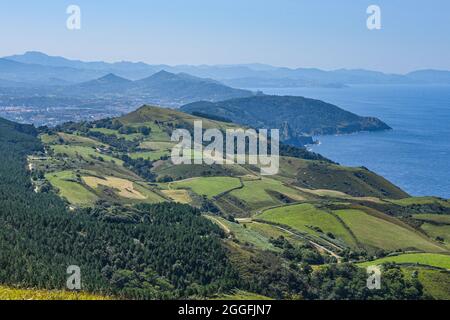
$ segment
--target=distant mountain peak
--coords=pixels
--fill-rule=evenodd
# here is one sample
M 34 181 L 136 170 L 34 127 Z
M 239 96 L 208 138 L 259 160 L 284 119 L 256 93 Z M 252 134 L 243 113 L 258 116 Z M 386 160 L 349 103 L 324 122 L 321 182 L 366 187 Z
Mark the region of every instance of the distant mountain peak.
M 161 70 L 161 71 L 155 73 L 148 78 L 158 79 L 162 79 L 175 78 L 178 76 L 174 73 L 172 73 L 165 70 Z
M 131 80 L 118 76 L 117 75 L 113 73 L 110 73 L 96 80 L 103 83 L 127 83 L 132 82 Z
M 25 56 L 34 56 L 49 57 L 49 55 L 39 51 L 27 51 L 22 55 Z

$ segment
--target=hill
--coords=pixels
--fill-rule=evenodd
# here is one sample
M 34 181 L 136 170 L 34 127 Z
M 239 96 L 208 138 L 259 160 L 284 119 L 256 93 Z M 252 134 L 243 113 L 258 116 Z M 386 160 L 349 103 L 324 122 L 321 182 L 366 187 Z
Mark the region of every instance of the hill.
M 361 131 L 374 131 L 391 129 L 388 125 L 376 118 L 370 117 L 362 117 L 322 101 L 302 97 L 260 95 L 252 97 L 235 99 L 213 103 L 209 102 L 195 102 L 181 107 L 182 111 L 190 113 L 198 112 L 226 118 L 236 123 L 257 128 L 279 128 L 283 141 L 294 143 L 303 142 L 306 136 L 329 134 L 343 134 Z
M 231 88 L 211 79 L 199 78 L 183 73 L 174 74 L 166 71 L 161 71 L 147 78 L 136 81 L 134 89 L 130 92 L 141 92 L 147 96 L 158 98 L 165 97 L 181 103 L 185 101 L 196 101 L 200 100 L 217 101 L 240 97 L 245 97 L 254 95 L 250 91 Z
M 113 74 L 109 74 L 97 79 L 69 86 L 59 87 L 55 91 L 58 95 L 73 96 L 88 98 L 96 97 L 105 98 L 113 96 L 116 99 L 124 99 L 128 101 L 151 101 L 158 104 L 172 106 L 179 106 L 186 103 L 200 100 L 217 101 L 233 98 L 252 96 L 253 92 L 245 90 L 232 88 L 213 80 L 200 78 L 181 73 L 179 74 L 170 73 L 165 71 L 160 71 L 146 78 L 134 81 L 129 80 Z

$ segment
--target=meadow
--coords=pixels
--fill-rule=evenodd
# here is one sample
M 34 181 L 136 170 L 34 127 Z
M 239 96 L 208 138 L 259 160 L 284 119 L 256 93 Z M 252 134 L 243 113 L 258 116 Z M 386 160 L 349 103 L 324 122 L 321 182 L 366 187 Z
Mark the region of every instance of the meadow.
M 229 194 L 245 202 L 251 209 L 256 210 L 282 204 L 282 202 L 274 197 L 273 196 L 274 193 L 278 193 L 283 195 L 294 201 L 303 201 L 305 198 L 302 193 L 290 187 L 286 186 L 280 181 L 270 178 L 262 177 L 261 179 L 244 181 L 244 188 L 233 191 Z M 272 195 L 268 193 L 272 191 Z
M 419 250 L 429 252 L 443 252 L 445 249 L 418 233 L 402 227 L 387 220 L 372 216 L 360 210 L 345 209 L 347 210 L 336 210 L 335 212 L 352 231 L 360 243 L 367 247 L 367 249 L 376 248 L 382 248 L 386 250 L 399 250 L 397 249 Z
M 88 190 L 78 182 L 78 179 L 73 171 L 64 171 L 58 172 L 49 173 L 45 175 L 46 179 L 55 187 L 57 188 L 60 196 L 65 198 L 72 204 L 83 206 L 93 204 L 98 198 L 97 196 Z
M 341 240 L 351 247 L 356 247 L 357 245 L 351 234 L 346 229 L 337 218 L 328 212 L 321 210 L 310 204 L 298 204 L 268 210 L 257 216 L 257 218 L 270 222 L 285 225 L 296 230 L 314 235 L 319 235 L 317 227 L 325 234 L 330 233 L 336 238 Z
M 388 262 L 394 262 L 398 264 L 417 264 L 450 270 L 450 255 L 443 254 L 423 253 L 412 253 L 408 254 L 404 254 L 393 256 L 386 257 L 372 261 L 361 263 L 357 265 L 364 267 L 372 265 L 379 265 Z
M 228 177 L 198 177 L 170 183 L 169 187 L 173 189 L 190 189 L 195 193 L 201 196 L 205 196 L 211 199 L 212 198 L 222 193 L 232 189 L 237 188 L 241 186 L 241 182 L 238 178 Z

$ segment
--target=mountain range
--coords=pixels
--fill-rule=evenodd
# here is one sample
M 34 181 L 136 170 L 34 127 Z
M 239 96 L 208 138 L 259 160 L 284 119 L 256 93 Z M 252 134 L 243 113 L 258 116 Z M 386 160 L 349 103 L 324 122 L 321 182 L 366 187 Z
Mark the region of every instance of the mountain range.
M 181 73 L 176 74 L 165 71 L 160 71 L 148 77 L 138 80 L 133 81 L 111 73 L 100 78 L 76 84 L 56 87 L 52 90 L 58 93 L 69 96 L 88 97 L 125 97 L 129 99 L 134 98 L 157 102 L 164 105 L 175 106 L 204 99 L 208 101 L 219 101 L 234 98 L 251 96 L 253 93 L 247 90 L 232 88 L 210 79 L 195 77 L 187 74 Z
M 420 70 L 405 74 L 390 74 L 374 71 L 359 69 L 341 69 L 328 71 L 312 68 L 296 68 L 276 67 L 263 64 L 215 65 L 179 65 L 175 66 L 163 65 L 152 65 L 141 62 L 129 62 L 125 61 L 113 63 L 101 62 L 86 62 L 78 60 L 72 60 L 56 56 L 50 56 L 40 52 L 26 52 L 25 54 L 8 56 L 0 59 L 0 85 L 5 86 L 9 81 L 29 83 L 36 85 L 65 85 L 95 80 L 111 73 L 133 80 L 142 79 L 163 70 L 173 73 L 187 73 L 193 76 L 218 80 L 229 86 L 244 88 L 283 87 L 341 87 L 346 85 L 363 84 L 450 84 L 450 71 L 434 70 Z

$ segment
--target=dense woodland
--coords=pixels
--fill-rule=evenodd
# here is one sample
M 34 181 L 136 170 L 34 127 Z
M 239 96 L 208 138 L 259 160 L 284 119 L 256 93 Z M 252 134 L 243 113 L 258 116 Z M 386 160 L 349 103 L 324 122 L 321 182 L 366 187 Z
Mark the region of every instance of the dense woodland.
M 283 250 L 281 254 L 252 249 L 248 255 L 239 255 L 225 238 L 220 228 L 201 216 L 201 211 L 186 205 L 169 203 L 128 207 L 98 203 L 95 207 L 69 211 L 64 203 L 53 191 L 34 193 L 27 167 L 26 156 L 43 148 L 36 136 L 37 132 L 32 126 L 20 125 L 0 119 L 0 283 L 12 286 L 39 288 L 65 288 L 67 276 L 66 270 L 69 265 L 81 266 L 83 290 L 135 299 L 170 299 L 188 297 L 207 297 L 236 288 L 247 290 L 274 298 L 327 299 L 424 299 L 421 283 L 413 276 L 406 279 L 396 266 L 386 266 L 383 291 L 371 291 L 366 288 L 367 275 L 364 270 L 350 264 L 330 265 L 314 272 L 309 264 L 329 262 L 308 247 L 295 247 L 283 239 L 273 240 L 274 244 Z

